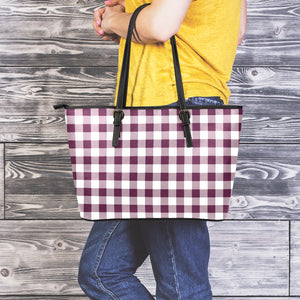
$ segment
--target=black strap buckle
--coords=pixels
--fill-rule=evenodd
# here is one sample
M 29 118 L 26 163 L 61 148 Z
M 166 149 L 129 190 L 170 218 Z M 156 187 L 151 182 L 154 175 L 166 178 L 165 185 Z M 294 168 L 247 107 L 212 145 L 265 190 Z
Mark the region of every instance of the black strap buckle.
M 114 123 L 112 124 L 119 126 L 121 125 L 121 121 L 124 117 L 124 113 L 123 110 L 119 109 L 115 109 L 117 110 L 114 110 L 113 115 L 114 119 Z
M 179 117 L 182 122 L 183 125 L 185 126 L 190 124 L 190 112 L 186 109 L 182 109 L 179 113 Z
M 191 137 L 190 124 L 190 112 L 186 109 L 181 109 L 179 113 L 179 117 L 182 122 L 184 131 L 184 136 L 186 139 L 186 143 L 187 147 L 193 147 L 192 136 Z
M 119 142 L 120 132 L 120 128 L 122 119 L 124 118 L 124 114 L 123 110 L 119 109 L 117 109 L 113 111 L 114 123 L 113 121 L 114 127 L 113 136 L 112 145 L 113 147 L 117 147 Z

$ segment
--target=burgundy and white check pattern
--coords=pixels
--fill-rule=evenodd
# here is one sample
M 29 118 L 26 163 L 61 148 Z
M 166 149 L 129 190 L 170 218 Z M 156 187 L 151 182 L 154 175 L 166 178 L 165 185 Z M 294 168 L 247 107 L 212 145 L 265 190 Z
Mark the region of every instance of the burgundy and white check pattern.
M 175 108 L 145 109 L 124 109 L 125 116 L 122 122 L 119 144 L 117 148 L 112 147 L 113 123 L 113 108 L 100 108 L 66 109 L 66 119 L 72 168 L 81 218 L 93 220 L 122 218 L 186 218 L 225 219 L 228 212 L 238 153 L 242 115 L 242 108 L 223 108 L 217 109 L 201 108 L 196 109 L 189 109 L 191 116 L 191 129 L 194 147 L 190 148 L 186 147 L 182 124 L 178 117 L 179 110 Z

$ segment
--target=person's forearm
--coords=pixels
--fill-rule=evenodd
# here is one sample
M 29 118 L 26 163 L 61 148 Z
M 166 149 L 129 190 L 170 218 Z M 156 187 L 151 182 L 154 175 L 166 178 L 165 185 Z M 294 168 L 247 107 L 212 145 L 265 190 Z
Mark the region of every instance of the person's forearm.
M 146 44 L 151 43 L 155 43 L 164 41 L 159 37 L 161 36 L 156 36 L 155 31 L 151 30 L 152 28 L 147 19 L 149 19 L 149 12 L 142 11 L 139 15 L 136 21 L 136 32 L 133 33 L 132 40 L 133 42 Z M 122 13 L 111 16 L 107 25 L 109 30 L 113 32 L 121 37 L 126 38 L 129 24 L 132 13 Z
M 141 39 L 132 41 L 143 43 L 145 44 L 150 43 L 164 42 L 170 39 L 172 35 L 175 35 L 179 29 L 192 0 L 153 0 L 151 4 L 143 9 L 138 16 L 136 22 L 136 28 L 137 32 L 136 36 Z M 103 21 L 103 29 L 108 35 L 113 33 L 125 38 L 127 34 L 127 30 L 131 15 L 122 11 L 117 7 L 107 7 L 103 16 L 102 23 Z
M 242 0 L 241 16 L 240 23 L 240 27 L 238 41 L 238 45 L 240 45 L 241 44 L 246 31 L 247 19 L 247 4 L 246 0 Z
M 110 18 L 109 25 L 109 29 L 113 32 L 121 37 L 126 38 L 129 24 L 132 14 L 130 13 L 121 13 L 123 14 L 115 15 Z M 144 25 L 139 23 L 137 19 L 136 25 L 137 33 L 133 34 L 132 39 L 133 42 L 146 44 L 149 43 L 156 43 L 160 41 L 156 39 L 155 40 L 147 28 L 146 30 L 142 30 L 144 34 L 141 34 L 141 30 L 137 29 Z M 134 38 L 136 37 L 137 39 Z

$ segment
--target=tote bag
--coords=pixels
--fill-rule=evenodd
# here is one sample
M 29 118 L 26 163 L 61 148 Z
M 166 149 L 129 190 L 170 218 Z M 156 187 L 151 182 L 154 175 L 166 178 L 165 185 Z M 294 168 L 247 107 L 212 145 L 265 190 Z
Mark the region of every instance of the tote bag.
M 136 18 L 139 12 L 146 5 L 142 5 L 134 12 L 130 21 L 125 47 L 116 106 L 82 107 L 72 107 L 65 104 L 56 105 L 55 108 L 65 108 L 65 116 L 67 127 L 68 139 L 74 182 L 81 218 L 88 220 L 146 218 L 190 218 L 220 220 L 225 219 L 228 212 L 236 168 L 242 118 L 242 107 L 229 105 L 219 106 L 190 106 L 186 109 L 176 44 L 174 35 L 171 39 L 179 106 L 143 107 L 126 107 L 127 86 L 129 70 L 131 38 Z

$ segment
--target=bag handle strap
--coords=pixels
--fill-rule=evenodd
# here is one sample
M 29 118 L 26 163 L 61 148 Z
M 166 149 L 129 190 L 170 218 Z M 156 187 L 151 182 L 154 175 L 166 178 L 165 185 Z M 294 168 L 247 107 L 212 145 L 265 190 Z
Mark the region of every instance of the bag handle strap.
M 122 67 L 120 75 L 119 86 L 117 100 L 117 104 L 116 108 L 118 109 L 122 109 L 126 107 L 127 92 L 128 84 L 129 73 L 130 59 L 131 41 L 134 28 L 137 17 L 141 10 L 147 6 L 151 4 L 149 2 L 138 7 L 133 13 L 130 20 L 127 33 L 122 64 Z
M 176 43 L 175 36 L 172 36 L 171 39 L 172 50 L 174 66 L 176 83 L 177 92 L 179 105 L 180 108 L 179 117 L 182 122 L 184 131 L 184 136 L 186 139 L 186 143 L 187 147 L 192 147 L 193 145 L 190 127 L 190 113 L 186 108 L 186 106 L 184 92 L 181 74 L 179 61 Z
M 112 146 L 117 148 L 120 135 L 120 130 L 121 122 L 124 117 L 124 113 L 123 110 L 126 106 L 129 72 L 130 59 L 131 41 L 133 30 L 135 26 L 136 19 L 140 11 L 147 6 L 151 4 L 149 2 L 138 7 L 134 12 L 130 20 L 127 34 L 120 77 L 116 108 L 113 115 L 114 117 L 114 128 Z M 179 117 L 182 122 L 184 130 L 184 135 L 186 139 L 186 144 L 188 148 L 193 146 L 190 128 L 190 114 L 186 107 L 183 87 L 181 74 L 178 55 L 175 38 L 173 35 L 170 40 L 171 40 L 173 59 L 175 75 L 177 91 L 179 107 L 180 108 Z

